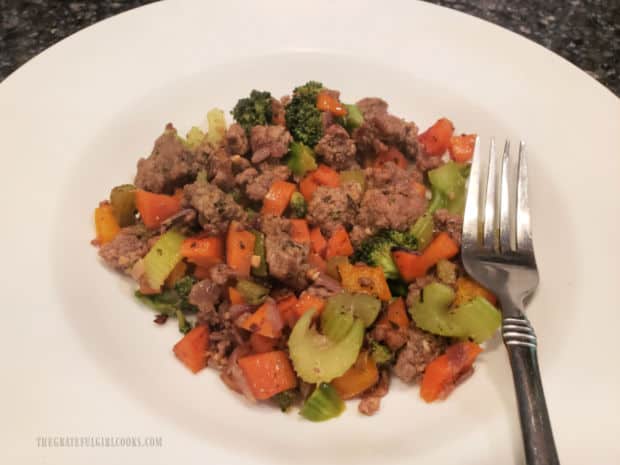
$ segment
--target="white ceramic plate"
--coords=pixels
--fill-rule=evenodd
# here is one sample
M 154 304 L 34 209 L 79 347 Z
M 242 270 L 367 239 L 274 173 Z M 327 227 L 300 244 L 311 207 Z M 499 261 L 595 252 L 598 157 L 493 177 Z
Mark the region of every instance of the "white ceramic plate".
M 620 277 L 618 262 L 620 163 L 616 148 L 620 119 L 619 100 L 580 70 L 535 44 L 486 22 L 443 8 L 404 0 L 383 5 L 358 0 L 349 2 L 165 2 L 134 10 L 81 31 L 29 62 L 0 85 L 2 245 L 3 314 L 1 331 L 0 440 L 2 463 L 205 463 L 474 464 L 519 463 L 523 461 L 510 372 L 502 345 L 496 344 L 482 356 L 476 374 L 445 402 L 426 406 L 419 398 L 418 389 L 396 385 L 376 417 L 361 417 L 352 403 L 343 418 L 317 425 L 270 408 L 250 406 L 229 392 L 210 369 L 192 377 L 170 351 L 179 336 L 172 324 L 160 329 L 151 323 L 152 313 L 131 300 L 131 285 L 103 267 L 89 241 L 93 235 L 92 209 L 111 186 L 132 180 L 137 158 L 149 152 L 154 139 L 169 120 L 183 130 L 200 121 L 213 105 L 228 109 L 254 86 L 282 94 L 311 78 L 342 90 L 344 101 L 375 94 L 389 100 L 392 111 L 426 126 L 442 115 L 451 117 L 459 131 L 475 131 L 485 138 L 525 138 L 529 144 L 535 239 L 542 280 L 528 313 L 540 337 L 540 357 L 549 407 L 563 464 L 613 464 L 620 458 L 617 343 L 620 320 L 617 300 Z M 161 448 L 37 448 L 38 436 L 160 436 Z

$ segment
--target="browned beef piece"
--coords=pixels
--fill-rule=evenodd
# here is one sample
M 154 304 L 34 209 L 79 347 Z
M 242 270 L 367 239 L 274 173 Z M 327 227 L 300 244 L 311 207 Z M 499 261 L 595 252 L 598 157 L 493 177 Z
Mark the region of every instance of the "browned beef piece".
M 227 191 L 234 186 L 234 177 L 232 167 L 232 163 L 230 155 L 223 149 L 219 149 L 208 155 L 207 160 L 207 169 L 208 179 L 223 190 Z
M 414 327 L 409 329 L 407 342 L 404 348 L 399 352 L 394 369 L 394 374 L 402 380 L 406 382 L 413 382 L 418 380 L 421 376 L 429 363 L 444 352 L 447 345 L 447 339 L 443 337 L 434 335 Z
M 371 118 L 375 116 L 382 115 L 387 113 L 388 105 L 385 101 L 379 98 L 375 97 L 369 97 L 359 100 L 356 105 L 362 113 L 365 119 L 367 118 Z
M 228 283 L 232 279 L 236 278 L 237 276 L 236 272 L 226 264 L 218 264 L 211 267 L 209 271 L 210 278 L 215 284 L 220 285 L 224 285 Z
M 321 120 L 323 131 L 325 131 L 331 126 L 334 124 L 335 120 L 334 116 L 329 112 L 321 112 Z
M 215 185 L 203 182 L 195 182 L 184 187 L 184 194 L 183 205 L 194 208 L 198 213 L 198 220 L 204 230 L 211 234 L 221 234 L 225 233 L 231 220 L 235 220 L 243 222 L 247 219 L 246 213 L 242 207 L 234 201 L 231 195 L 225 193 Z
M 381 167 L 369 169 L 367 175 L 368 187 L 363 197 L 359 211 L 355 219 L 356 224 L 351 235 L 351 240 L 358 245 L 363 239 L 381 229 L 405 230 L 420 216 L 425 212 L 428 202 L 425 196 L 418 194 L 411 186 L 416 177 L 415 171 L 402 170 L 389 161 Z
M 319 141 L 315 148 L 316 153 L 321 157 L 326 164 L 337 170 L 344 170 L 358 165 L 355 157 L 356 151 L 355 143 L 350 137 L 347 131 L 341 125 L 333 124 L 325 132 L 323 136 Z
M 236 176 L 235 181 L 237 185 L 244 186 L 246 194 L 251 200 L 258 201 L 262 201 L 270 187 L 275 181 L 288 179 L 291 173 L 288 167 L 285 165 L 271 164 L 266 162 L 259 165 L 260 173 L 254 168 L 248 168 Z
M 269 158 L 279 159 L 287 153 L 290 142 L 292 142 L 292 138 L 287 129 L 283 126 L 276 125 L 264 126 L 252 126 L 250 137 L 250 141 L 252 152 L 252 157 L 251 159 L 253 163 L 259 163 Z
M 117 270 L 129 274 L 135 263 L 146 255 L 150 248 L 148 244 L 148 237 L 146 237 L 146 232 L 144 228 L 139 226 L 129 226 L 122 229 L 113 240 L 101 246 L 99 250 L 99 254 L 108 265 Z
M 268 265 L 270 275 L 275 278 L 294 289 L 299 290 L 306 288 L 309 284 L 306 276 L 309 266 L 307 262 L 307 258 L 309 251 L 309 247 L 304 244 L 300 244 L 293 241 L 290 235 L 291 223 L 289 219 L 273 216 L 262 216 L 260 228 L 265 235 L 266 261 Z
M 387 113 L 379 113 L 367 118 L 361 126 L 352 133 L 359 152 L 371 152 L 378 153 L 387 150 L 388 146 L 393 146 L 397 148 L 411 159 L 415 159 L 419 152 L 419 146 L 417 138 L 418 132 L 418 128 L 413 122 L 409 122 Z
M 245 351 L 247 347 L 243 331 L 238 328 L 229 309 L 228 301 L 224 301 L 218 305 L 217 310 L 208 314 L 208 321 L 201 320 L 201 314 L 198 315 L 198 321 L 203 324 L 207 324 L 210 328 L 209 341 L 209 348 L 207 352 L 208 362 L 209 366 L 222 370 L 226 367 L 232 355 L 231 354 L 235 349 Z
M 380 378 L 375 386 L 365 393 L 363 395 L 358 407 L 359 412 L 366 415 L 372 415 L 379 410 L 381 398 L 388 394 L 390 383 L 390 374 L 388 370 L 382 370 L 380 374 Z
M 386 324 L 375 325 L 372 331 L 372 336 L 374 340 L 385 343 L 391 351 L 396 351 L 402 347 L 408 341 L 408 333 L 407 329 L 392 326 L 391 324 L 385 325 Z
M 246 134 L 244 130 L 238 123 L 233 123 L 228 129 L 226 135 L 226 143 L 227 149 L 230 154 L 244 155 L 248 152 L 249 148 L 249 143 Z
M 442 157 L 434 156 L 428 156 L 421 151 L 416 159 L 416 166 L 421 172 L 425 172 L 439 167 L 444 164 Z
M 330 236 L 337 227 L 342 226 L 348 228 L 352 226 L 356 220 L 361 194 L 361 189 L 358 183 L 347 183 L 339 187 L 333 187 L 321 186 L 316 189 L 308 205 L 308 212 L 307 216 L 308 222 L 312 225 L 319 226 L 324 234 Z
M 439 209 L 434 214 L 433 218 L 435 231 L 440 231 L 447 232 L 454 241 L 460 246 L 462 237 L 463 217 L 459 214 L 451 214 L 445 209 Z
M 222 291 L 222 287 L 209 279 L 204 279 L 193 285 L 188 297 L 189 302 L 199 308 L 200 320 L 204 322 L 211 322 L 214 320 L 216 311 L 216 306 L 221 297 Z
M 177 130 L 169 123 L 164 132 L 155 142 L 154 147 L 150 156 L 139 160 L 137 166 L 137 172 L 134 182 L 138 188 L 157 193 L 172 193 L 175 188 L 193 180 L 198 172 L 206 167 L 206 159 L 186 149 L 177 136 Z

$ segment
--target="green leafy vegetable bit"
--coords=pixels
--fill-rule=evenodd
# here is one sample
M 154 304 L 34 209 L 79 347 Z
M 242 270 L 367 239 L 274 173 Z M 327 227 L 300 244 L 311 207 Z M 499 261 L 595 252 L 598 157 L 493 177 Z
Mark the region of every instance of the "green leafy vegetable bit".
M 304 218 L 307 213 L 307 204 L 304 197 L 301 193 L 296 191 L 292 195 L 289 204 L 291 215 L 296 218 Z
M 393 354 L 388 347 L 374 340 L 370 343 L 370 350 L 371 356 L 377 365 L 382 365 L 387 364 L 391 362 L 393 358 Z
M 295 405 L 299 399 L 299 392 L 295 389 L 291 389 L 286 391 L 281 392 L 275 395 L 270 399 L 278 405 L 282 412 L 287 412 L 291 406 Z

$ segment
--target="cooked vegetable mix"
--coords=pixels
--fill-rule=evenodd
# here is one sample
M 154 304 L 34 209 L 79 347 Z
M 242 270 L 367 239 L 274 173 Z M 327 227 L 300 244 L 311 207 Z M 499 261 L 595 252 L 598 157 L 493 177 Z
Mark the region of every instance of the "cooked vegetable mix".
M 183 138 L 171 124 L 166 125 L 149 156 L 139 160 L 133 183 L 116 185 L 94 211 L 96 237 L 94 242 L 104 263 L 136 280 L 135 299 L 156 312 L 157 325 L 174 317 L 183 336 L 173 348 L 174 355 L 194 374 L 208 366 L 220 371 L 221 378 L 231 389 L 253 401 L 266 401 L 285 412 L 298 405 L 303 418 L 320 422 L 339 416 L 349 399 L 360 398 L 359 412 L 374 415 L 394 376 L 409 384 L 421 383 L 420 395 L 427 403 L 444 398 L 469 374 L 483 342 L 494 336 L 501 320 L 495 296 L 466 275 L 460 260 L 460 237 L 467 181 L 476 135 L 455 133 L 453 122 L 442 117 L 422 133 L 414 123 L 389 114 L 387 102 L 371 96 L 352 103 L 318 81 L 309 81 L 279 100 L 266 90 L 254 90 L 233 105 L 231 125 L 220 108 L 207 111 L 207 128 L 193 126 Z

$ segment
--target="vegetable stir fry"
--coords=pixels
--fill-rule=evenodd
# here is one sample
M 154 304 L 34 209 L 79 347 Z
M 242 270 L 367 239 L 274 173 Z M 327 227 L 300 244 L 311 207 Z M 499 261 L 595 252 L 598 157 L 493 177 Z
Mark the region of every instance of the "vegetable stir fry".
M 138 161 L 134 183 L 117 185 L 95 209 L 96 244 L 104 263 L 136 280 L 136 298 L 156 313 L 155 324 L 176 318 L 182 337 L 172 351 L 193 374 L 211 366 L 232 390 L 255 402 L 270 402 L 285 412 L 298 405 L 300 415 L 311 421 L 324 421 L 340 415 L 349 399 L 359 399 L 359 411 L 369 416 L 377 412 L 394 376 L 411 385 L 421 384 L 420 397 L 428 403 L 445 398 L 470 372 L 483 343 L 494 335 L 501 322 L 494 295 L 466 275 L 459 258 L 465 191 L 475 134 L 456 135 L 451 121 L 443 117 L 421 134 L 416 124 L 391 114 L 385 101 L 372 96 L 350 104 L 320 82 L 310 81 L 278 100 L 265 90 L 254 90 L 238 101 L 231 112 L 235 122 L 228 125 L 223 111 L 215 108 L 207 113 L 208 129 L 192 127 L 184 138 L 171 123 L 157 139 L 150 155 Z

